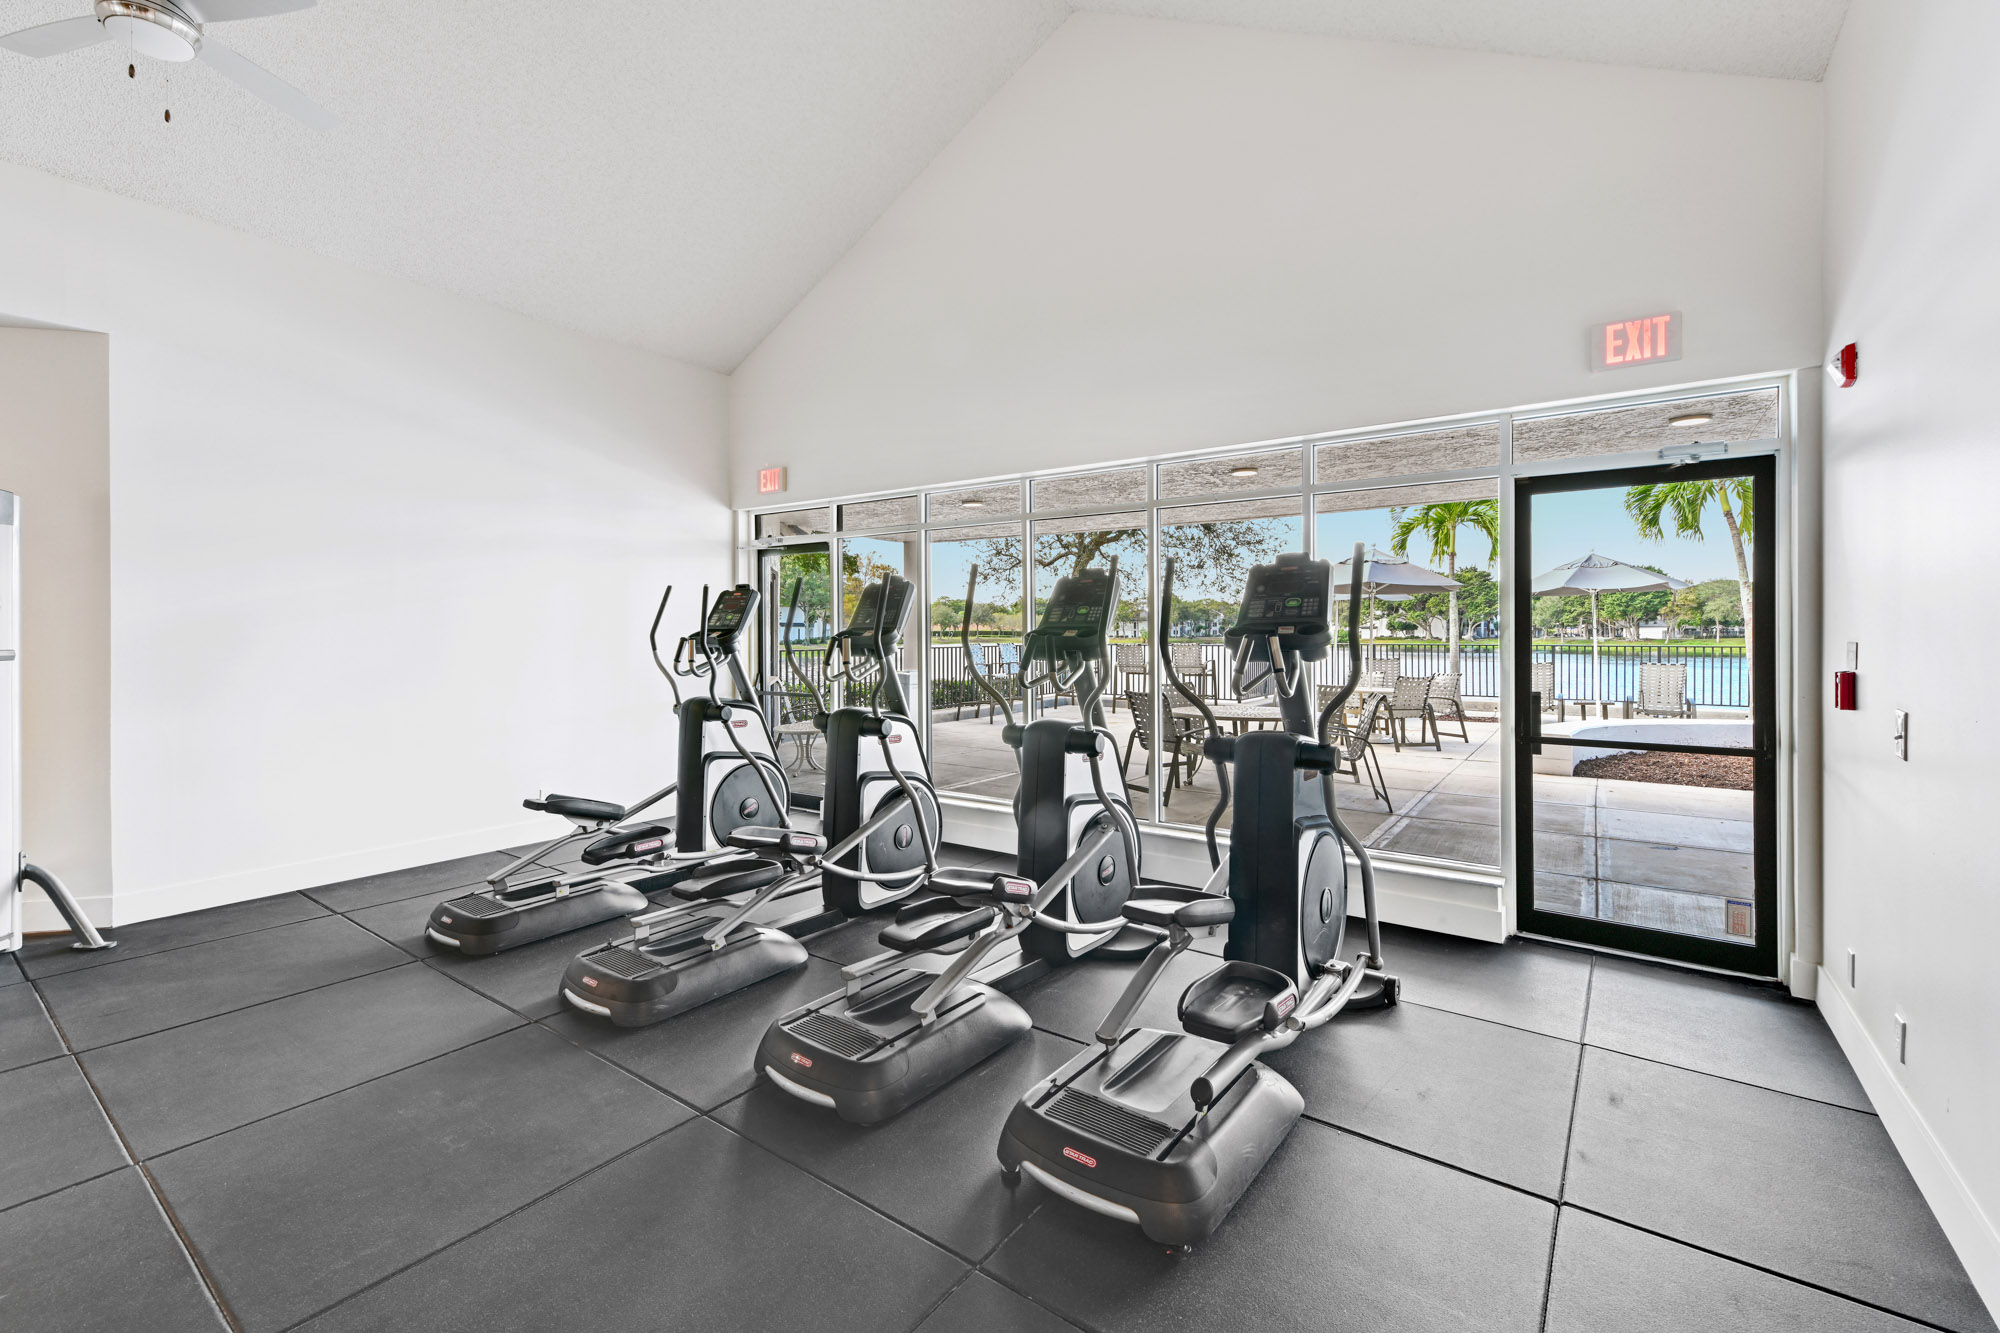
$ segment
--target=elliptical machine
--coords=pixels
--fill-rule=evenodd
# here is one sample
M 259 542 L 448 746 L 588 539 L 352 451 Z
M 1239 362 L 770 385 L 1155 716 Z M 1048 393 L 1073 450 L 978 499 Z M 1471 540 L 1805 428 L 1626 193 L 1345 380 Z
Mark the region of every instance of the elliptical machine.
M 1039 624 L 1026 638 L 1023 673 L 1027 687 L 1048 681 L 1078 692 L 1083 724 L 1045 718 L 1017 728 L 1009 702 L 981 676 L 975 677 L 1008 715 L 1007 733 L 1021 755 L 1022 782 L 1017 804 L 1022 862 L 1044 876 L 933 868 L 927 885 L 944 896 L 906 907 L 878 938 L 885 952 L 844 969 L 844 987 L 780 1017 L 766 1032 L 756 1056 L 757 1067 L 780 1089 L 856 1124 L 888 1119 L 1016 1040 L 1032 1026 L 1027 1012 L 1006 993 L 1120 936 L 1129 923 L 1119 915 L 1139 860 L 1138 833 L 1115 768 L 1103 763 L 1116 750 L 1102 720 L 1101 697 L 1109 677 L 1105 634 L 1117 601 L 1117 563 L 1106 570 L 1089 569 L 1059 581 Z M 1199 899 L 1200 891 L 1145 885 L 1148 898 Z M 973 567 L 962 639 L 969 645 L 969 619 L 978 577 Z M 1150 948 L 1159 932 L 1141 926 L 1134 933 Z
M 1237 771 L 1233 805 L 1227 787 L 1208 826 L 1215 860 L 1215 822 L 1225 804 L 1232 809 L 1228 898 L 1194 902 L 1141 896 L 1125 903 L 1123 915 L 1167 932 L 1097 1032 L 1097 1044 L 1024 1093 L 1005 1123 L 998 1150 L 1003 1177 L 1012 1183 L 1025 1172 L 1056 1193 L 1094 1211 L 1135 1223 L 1153 1240 L 1185 1251 L 1213 1231 L 1290 1132 L 1304 1100 L 1286 1079 L 1257 1061 L 1346 1010 L 1394 1005 L 1400 983 L 1384 969 L 1371 863 L 1364 845 L 1340 819 L 1331 780 L 1338 757 L 1325 738 L 1360 677 L 1359 639 L 1349 633 L 1349 679 L 1312 722 L 1304 663 L 1325 657 L 1330 643 L 1331 566 L 1300 554 L 1252 569 L 1236 624 L 1227 632 L 1238 695 L 1276 692 L 1286 728 L 1224 739 L 1209 712 L 1173 671 L 1163 632 L 1162 653 L 1171 682 L 1209 717 L 1209 755 Z M 1179 1002 L 1180 1033 L 1127 1026 L 1170 959 L 1192 945 L 1192 930 L 1223 922 L 1230 926 L 1224 964 L 1186 989 Z M 1366 952 L 1341 959 L 1349 880 L 1343 845 L 1358 863 L 1368 935 Z M 1348 598 L 1351 625 L 1359 624 L 1362 552 L 1357 546 Z M 1173 564 L 1169 561 L 1161 620 L 1170 624 Z
M 889 573 L 863 589 L 850 627 L 831 639 L 825 651 L 825 676 L 867 691 L 868 707 L 848 706 L 825 713 L 829 750 L 829 778 L 823 815 L 828 830 L 817 835 L 742 823 L 723 836 L 727 847 L 774 857 L 781 871 L 741 904 L 717 904 L 743 887 L 727 878 L 673 889 L 685 901 L 633 917 L 631 934 L 584 951 L 569 963 L 558 992 L 568 1005 L 625 1027 L 650 1025 L 805 964 L 808 954 L 798 940 L 843 922 L 849 915 L 908 898 L 936 871 L 938 807 L 914 723 L 900 713 L 884 714 L 881 705 L 885 690 L 901 703 L 889 664 L 912 598 L 910 582 Z M 771 901 L 810 889 L 817 878 L 824 908 L 775 925 L 755 924 L 749 919 Z M 914 773 L 896 756 L 906 751 Z
M 821 811 L 823 836 L 836 847 L 851 847 L 841 855 L 829 854 L 820 864 L 822 897 L 827 907 L 850 919 L 911 897 L 935 866 L 935 836 L 927 843 L 925 833 L 942 829 L 940 810 L 921 741 L 893 663 L 915 597 L 915 584 L 902 576 L 889 572 L 863 588 L 849 625 L 831 639 L 824 655 L 824 679 L 844 686 L 849 705 L 829 711 L 816 707 L 826 739 L 826 782 Z M 901 812 L 857 842 L 855 833 L 887 804 L 897 804 Z M 793 670 L 822 703 L 809 675 Z M 866 707 L 850 701 L 866 698 Z
M 741 825 L 783 823 L 788 791 L 763 715 L 753 705 L 716 697 L 717 663 L 725 661 L 732 680 L 746 698 L 751 693 L 739 659 L 740 638 L 758 597 L 749 585 L 738 585 L 710 603 L 705 587 L 700 629 L 680 641 L 671 664 L 660 654 L 659 631 L 673 588 L 666 587 L 647 635 L 653 659 L 673 693 L 679 724 L 677 780 L 632 805 L 553 793 L 522 801 L 526 809 L 564 816 L 573 827 L 489 876 L 485 888 L 438 903 L 425 929 L 429 939 L 471 956 L 488 955 L 647 909 L 647 894 L 702 874 L 730 871 L 723 893 L 745 892 L 781 878 L 781 864 L 726 845 L 726 834 Z M 666 822 L 630 822 L 678 792 L 682 837 Z M 587 839 L 581 871 L 566 873 L 541 864 L 541 859 Z M 676 677 L 708 681 L 707 698 L 684 699 Z

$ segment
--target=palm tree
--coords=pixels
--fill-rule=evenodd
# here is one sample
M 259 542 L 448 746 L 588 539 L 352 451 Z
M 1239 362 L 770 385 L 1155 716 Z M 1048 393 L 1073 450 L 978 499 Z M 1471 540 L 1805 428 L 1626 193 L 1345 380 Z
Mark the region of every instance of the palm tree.
M 1460 666 L 1460 636 L 1459 593 L 1456 585 L 1459 529 L 1469 527 L 1486 537 L 1489 546 L 1488 565 L 1497 555 L 1500 519 L 1497 499 L 1483 499 L 1426 504 L 1409 511 L 1393 510 L 1392 554 L 1406 560 L 1411 537 L 1420 534 L 1430 546 L 1433 560 L 1442 557 L 1446 564 L 1445 573 L 1455 581 L 1448 597 L 1448 673 L 1457 678 Z
M 1748 543 L 1754 540 L 1753 483 L 1750 477 L 1729 477 L 1698 481 L 1653 483 L 1631 486 L 1627 491 L 1624 503 L 1642 538 L 1659 542 L 1665 538 L 1665 520 L 1671 518 L 1676 536 L 1704 541 L 1704 518 L 1711 500 L 1718 507 L 1732 543 L 1738 576 L 1744 630 L 1746 672 L 1752 655 L 1752 585 L 1748 562 Z

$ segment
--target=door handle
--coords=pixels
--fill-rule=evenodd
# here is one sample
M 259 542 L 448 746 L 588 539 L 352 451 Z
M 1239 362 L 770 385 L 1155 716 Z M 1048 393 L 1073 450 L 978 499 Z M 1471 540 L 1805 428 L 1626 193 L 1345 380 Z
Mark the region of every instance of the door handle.
M 1527 696 L 1528 700 L 1528 711 L 1522 727 L 1522 738 L 1532 756 L 1541 754 L 1541 694 L 1537 691 L 1530 691 Z

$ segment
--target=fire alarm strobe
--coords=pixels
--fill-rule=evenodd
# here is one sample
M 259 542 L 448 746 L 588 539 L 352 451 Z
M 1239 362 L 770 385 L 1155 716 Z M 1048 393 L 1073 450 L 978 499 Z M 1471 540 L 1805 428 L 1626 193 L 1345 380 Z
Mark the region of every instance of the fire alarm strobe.
M 1858 378 L 1858 344 L 1850 343 L 1840 348 L 1828 362 L 1826 367 L 1828 375 L 1838 387 L 1852 387 Z

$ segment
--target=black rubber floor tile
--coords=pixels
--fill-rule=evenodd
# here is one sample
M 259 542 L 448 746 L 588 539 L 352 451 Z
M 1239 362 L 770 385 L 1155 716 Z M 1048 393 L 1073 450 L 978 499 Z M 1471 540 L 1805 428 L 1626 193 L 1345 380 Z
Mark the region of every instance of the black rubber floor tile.
M 1524 940 L 1495 944 L 1401 927 L 1384 926 L 1384 952 L 1388 970 L 1402 979 L 1404 998 L 1417 1003 L 1573 1041 L 1581 1039 L 1592 961 L 1589 954 Z M 1346 936 L 1356 950 L 1363 947 L 1364 927 L 1352 919 Z
M 980 1273 L 974 1271 L 919 1328 L 918 1333 L 1073 1333 L 1076 1326 Z
M 307 895 L 336 912 L 347 912 L 425 894 L 443 895 L 451 890 L 483 883 L 486 876 L 508 865 L 515 858 L 500 852 L 489 852 L 336 883 L 307 890 Z
M 0 1153 L 0 1210 L 58 1190 L 125 1165 L 127 1159 L 74 1060 L 64 1056 L 0 1074 L 0 1124 L 5 1124 L 5 1151 Z M 0 1324 L 6 1324 L 6 1302 L 0 1294 Z
M 564 1007 L 557 993 L 566 967 L 577 954 L 613 938 L 631 933 L 626 918 L 622 917 L 488 956 L 472 957 L 441 949 L 425 957 L 425 965 L 532 1019 L 556 1014 Z
M 619 1028 L 602 1019 L 566 1008 L 542 1021 L 550 1029 L 667 1090 L 704 1111 L 750 1090 L 758 1080 L 753 1058 L 768 1026 L 788 1011 L 842 987 L 838 968 L 813 958 L 804 968 L 757 984 L 660 1023 L 640 1028 Z
M 764 1150 L 708 1120 L 696 1120 L 328 1313 L 307 1326 L 316 1333 L 350 1330 L 477 1331 L 579 1329 L 809 1329 L 817 1333 L 872 1333 L 911 1327 L 964 1273 L 963 1263 Z
M 1029 1013 L 1036 1027 L 1082 1042 L 1093 1042 L 1097 1029 L 1141 963 L 1087 958 L 1055 969 L 1048 975 L 1022 988 L 1013 995 Z M 1173 960 L 1135 1016 L 1135 1025 L 1179 1031 L 1178 1002 L 1186 988 L 1218 967 L 1218 959 L 1189 950 Z
M 1001 1182 L 995 1153 L 1001 1129 L 1018 1096 L 1081 1049 L 1076 1044 L 1045 1033 L 1033 1032 L 890 1121 L 868 1128 L 847 1124 L 829 1109 L 808 1105 L 763 1079 L 749 1094 L 718 1109 L 713 1116 L 781 1155 L 977 1263 L 1033 1209 L 1035 1200 Z
M 18 981 L 0 988 L 0 1071 L 48 1059 L 64 1053 L 66 1048 L 43 1008 L 32 986 Z
M 1713 1333 L 1719 1330 L 1756 1330 L 1760 1333 L 1918 1333 L 1924 1326 L 1566 1207 L 1560 1218 L 1545 1331 L 1551 1333 Z
M 692 1117 L 687 1108 L 532 1026 L 164 1156 L 150 1166 L 164 1195 L 238 1320 L 249 1330 L 276 1329 L 302 1319 L 526 1204 L 575 1177 Z
M 1402 1004 L 1392 1008 L 1348 1014 L 1301 1036 L 1294 1045 L 1267 1058 L 1266 1063 L 1290 1079 L 1305 1097 L 1307 1115 L 1552 1199 L 1558 1197 L 1581 1048 L 1573 1043 L 1417 1005 Z
M 1968 1332 L 1995 1327 L 1876 1116 L 1593 1048 L 1585 1050 L 1564 1199 L 1625 1222 L 1942 1327 Z
M 425 895 L 352 911 L 346 914 L 351 921 L 417 958 L 456 954 L 453 950 L 435 944 L 425 933 L 432 911 L 443 896 Z
M 1170 1255 L 1131 1226 L 1043 1193 L 1031 1180 L 1019 1186 L 1047 1199 L 984 1267 L 1055 1311 L 1105 1333 L 1163 1329 L 1392 1329 L 1402 1333 L 1514 1333 L 1538 1328 L 1554 1211 L 1552 1204 L 1303 1120 L 1216 1232 L 1190 1255 Z
M 194 945 L 121 963 L 52 977 L 37 984 L 71 1047 L 81 1050 L 131 1038 L 401 964 L 408 956 L 340 917 L 324 916 L 297 923 Z
M 517 1016 L 429 970 L 408 962 L 402 966 L 89 1052 L 83 1063 L 134 1152 L 145 1159 L 489 1037 L 521 1023 Z
M 1592 1045 L 1860 1110 L 1873 1109 L 1818 1009 L 1772 988 L 1604 957 L 1596 962 L 1585 1040 Z
M 104 1333 L 108 1330 L 143 1330 L 147 1333 L 226 1333 L 226 1327 L 136 1168 L 127 1168 L 0 1215 L 0 1325 L 27 1333 Z
M 83 952 L 71 948 L 72 936 L 30 941 L 21 952 L 22 967 L 33 977 L 43 977 L 122 962 L 155 953 L 301 921 L 326 914 L 325 908 L 298 893 L 286 893 L 120 927 L 107 932 L 107 938 L 116 939 L 116 949 Z

